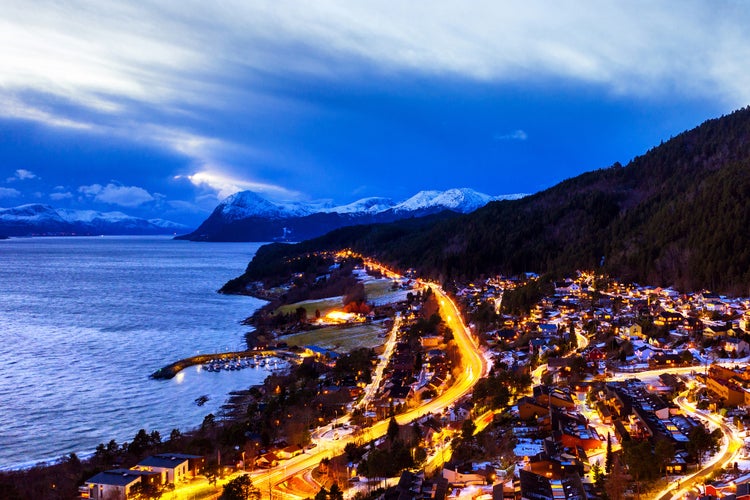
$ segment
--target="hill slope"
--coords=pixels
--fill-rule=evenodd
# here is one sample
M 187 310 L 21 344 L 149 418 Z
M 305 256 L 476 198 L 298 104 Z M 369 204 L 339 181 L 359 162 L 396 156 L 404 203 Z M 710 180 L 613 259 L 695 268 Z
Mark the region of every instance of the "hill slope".
M 625 279 L 658 285 L 673 285 L 686 290 L 701 289 L 750 294 L 750 174 L 750 107 L 720 118 L 710 120 L 633 159 L 625 168 L 618 164 L 569 179 L 547 190 L 519 200 L 492 202 L 472 213 L 411 231 L 398 224 L 367 226 L 344 232 L 335 232 L 301 246 L 264 250 L 248 268 L 245 279 L 260 275 L 274 257 L 311 249 L 348 246 L 401 268 L 416 267 L 422 274 L 440 279 L 477 277 L 489 273 L 513 274 L 524 271 L 564 273 L 580 269 L 599 269 Z

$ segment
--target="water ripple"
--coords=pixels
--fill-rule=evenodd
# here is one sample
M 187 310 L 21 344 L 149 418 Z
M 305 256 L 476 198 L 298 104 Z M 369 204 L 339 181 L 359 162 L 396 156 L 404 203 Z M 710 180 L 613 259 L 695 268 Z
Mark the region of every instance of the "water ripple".
M 259 369 L 207 374 L 187 369 L 181 381 L 153 381 L 147 375 L 170 362 L 193 354 L 241 349 L 246 328 L 238 323 L 263 303 L 251 298 L 222 296 L 214 292 L 227 280 L 241 274 L 259 246 L 251 243 L 199 244 L 152 237 L 109 237 L 105 238 L 55 238 L 13 239 L 0 242 L 0 317 L 4 322 L 0 335 L 0 400 L 0 469 L 29 465 L 75 452 L 86 456 L 101 442 L 131 440 L 138 429 L 157 430 L 167 436 L 172 428 L 186 429 L 198 425 L 206 414 L 218 411 L 228 392 L 261 382 L 267 373 Z M 195 398 L 208 394 L 209 400 L 202 408 L 194 404 Z

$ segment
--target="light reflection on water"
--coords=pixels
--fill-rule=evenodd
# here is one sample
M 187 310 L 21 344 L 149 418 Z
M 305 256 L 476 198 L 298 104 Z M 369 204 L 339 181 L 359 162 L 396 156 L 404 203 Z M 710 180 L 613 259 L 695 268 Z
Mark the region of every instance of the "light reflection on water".
M 246 327 L 238 323 L 263 303 L 248 297 L 225 296 L 214 293 L 225 281 L 241 274 L 260 244 L 248 243 L 195 243 L 152 237 L 10 239 L 0 243 L 0 468 L 15 467 L 57 458 L 71 452 L 90 454 L 101 441 L 130 441 L 138 429 L 159 430 L 164 438 L 173 427 L 183 430 L 199 425 L 206 414 L 218 412 L 229 392 L 262 382 L 268 372 L 259 368 L 210 373 L 193 366 L 169 381 L 157 381 L 147 378 L 153 371 L 180 358 L 200 353 L 243 349 Z M 195 405 L 195 399 L 205 394 L 210 399 L 202 406 Z

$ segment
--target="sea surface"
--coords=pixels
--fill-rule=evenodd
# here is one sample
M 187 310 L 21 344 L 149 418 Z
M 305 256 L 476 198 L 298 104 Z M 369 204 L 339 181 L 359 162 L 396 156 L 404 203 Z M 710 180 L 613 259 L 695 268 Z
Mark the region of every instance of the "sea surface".
M 269 372 L 259 368 L 212 373 L 193 366 L 167 382 L 148 378 L 156 369 L 189 355 L 244 349 L 244 334 L 250 328 L 239 323 L 264 303 L 249 297 L 219 295 L 216 291 L 226 281 L 242 273 L 260 245 L 256 243 L 199 243 L 173 240 L 166 237 L 63 237 L 0 240 L 0 469 L 16 468 L 56 459 L 70 453 L 91 454 L 99 442 L 130 441 L 139 429 L 158 430 L 165 439 L 173 428 L 184 430 L 199 426 L 206 414 L 218 412 L 230 392 L 262 382 Z M 205 394 L 210 399 L 201 407 L 194 401 Z

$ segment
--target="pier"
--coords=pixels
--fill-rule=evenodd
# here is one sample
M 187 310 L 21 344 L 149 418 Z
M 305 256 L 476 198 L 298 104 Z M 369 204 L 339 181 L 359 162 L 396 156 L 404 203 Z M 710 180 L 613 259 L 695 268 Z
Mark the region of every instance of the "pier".
M 273 357 L 281 359 L 292 359 L 298 357 L 289 351 L 273 350 L 264 350 L 262 351 L 250 350 L 210 354 L 202 354 L 182 359 L 159 369 L 150 375 L 151 378 L 159 380 L 167 380 L 173 378 L 182 370 L 191 366 L 198 365 L 214 365 L 219 362 L 224 362 L 229 363 L 235 360 L 240 359 L 268 358 Z

